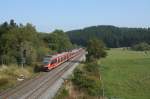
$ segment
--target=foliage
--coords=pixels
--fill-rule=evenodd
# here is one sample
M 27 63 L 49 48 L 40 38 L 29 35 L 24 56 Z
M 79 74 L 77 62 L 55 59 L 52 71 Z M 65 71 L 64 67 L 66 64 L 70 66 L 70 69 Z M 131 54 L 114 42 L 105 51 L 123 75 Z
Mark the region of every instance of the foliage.
M 87 40 L 88 42 L 91 38 L 96 37 L 99 39 L 103 40 L 107 47 L 115 48 L 118 47 L 128 47 L 141 42 L 145 42 L 150 44 L 150 29 L 146 28 L 125 28 L 112 26 L 106 25 L 101 25 L 99 26 L 95 26 L 89 27 L 82 29 L 78 30 L 68 31 L 67 34 L 68 34 L 70 38 L 72 43 L 77 43 L 75 44 L 86 46 L 87 44 Z
M 88 60 L 84 66 L 83 68 L 77 68 L 74 72 L 74 76 L 72 81 L 73 81 L 75 85 L 76 85 L 81 89 L 88 93 L 89 95 L 94 96 L 100 96 L 102 93 L 102 91 L 100 77 L 100 72 L 99 68 L 100 68 L 97 62 L 97 60 L 101 58 L 106 56 L 105 48 L 104 47 L 104 43 L 101 43 L 103 42 L 95 38 L 93 39 L 92 39 L 88 42 L 87 47 L 88 54 L 87 55 L 87 60 Z
M 131 49 L 137 51 L 145 51 L 150 50 L 150 45 L 147 43 L 143 42 L 132 46 Z
M 95 62 L 91 62 L 89 63 L 88 61 L 87 65 L 85 65 L 84 69 L 86 70 L 88 74 L 95 76 L 96 76 L 98 79 L 100 75 L 100 71 L 99 68 L 100 68 L 99 64 L 96 63 L 98 62 L 93 61 Z
M 70 49 L 74 46 L 71 44 L 69 37 L 62 31 L 60 30 L 56 30 L 50 34 L 48 40 L 49 38 L 48 44 L 49 42 L 49 46 L 52 50 L 56 50 L 58 52 L 65 51 Z
M 38 61 L 37 57 L 41 57 L 40 58 L 46 54 L 47 52 L 47 50 L 42 50 L 41 48 L 45 49 L 47 47 L 44 44 L 43 40 L 40 38 L 38 33 L 35 28 L 32 24 L 28 23 L 25 25 L 21 25 L 23 24 L 18 25 L 13 21 L 15 20 L 11 20 L 10 23 L 4 22 L 4 23 L 0 25 L 0 64 L 6 64 L 8 65 L 13 63 L 14 64 L 20 64 L 22 60 L 22 58 L 26 58 L 25 59 L 27 65 L 33 64 L 34 62 Z M 43 53 L 40 53 L 41 52 Z
M 83 91 L 88 93 L 89 95 L 94 96 L 100 96 L 101 94 L 101 82 L 97 76 L 97 75 L 95 76 L 95 74 L 94 76 L 95 72 L 91 71 L 94 70 L 90 68 L 86 69 L 85 68 L 89 67 L 90 65 L 85 64 L 87 65 L 84 67 L 84 69 L 76 68 L 78 69 L 75 69 L 73 78 L 72 80 L 75 85 L 78 86 L 79 89 L 83 90 Z M 96 75 L 97 73 L 98 75 L 97 71 L 96 70 Z M 87 71 L 88 70 L 90 71 Z
M 63 86 L 60 90 L 60 92 L 53 98 L 56 99 L 68 99 L 67 96 L 68 98 L 69 94 L 68 90 L 64 87 Z
M 104 47 L 104 43 L 101 41 L 95 38 L 90 40 L 89 41 L 87 45 L 87 52 L 88 50 L 87 59 L 89 61 L 94 61 L 101 58 L 106 56 L 106 53 Z
M 4 85 L 8 84 L 8 79 L 6 78 L 0 78 L 0 86 L 4 86 Z

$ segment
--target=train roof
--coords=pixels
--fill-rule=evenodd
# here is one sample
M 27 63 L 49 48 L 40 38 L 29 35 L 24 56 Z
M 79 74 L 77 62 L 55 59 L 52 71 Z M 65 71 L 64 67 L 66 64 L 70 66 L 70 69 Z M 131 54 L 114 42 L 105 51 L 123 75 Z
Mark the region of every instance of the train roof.
M 64 53 L 61 53 L 53 55 L 46 55 L 45 58 L 48 58 L 53 59 L 66 54 L 70 52 L 63 52 Z M 76 52 L 80 49 L 73 49 L 71 52 Z
M 52 58 L 54 58 L 67 54 L 69 52 L 64 52 L 53 56 Z
M 66 54 L 69 52 L 64 52 L 59 54 L 53 55 L 48 55 L 44 57 L 47 58 L 53 59 Z

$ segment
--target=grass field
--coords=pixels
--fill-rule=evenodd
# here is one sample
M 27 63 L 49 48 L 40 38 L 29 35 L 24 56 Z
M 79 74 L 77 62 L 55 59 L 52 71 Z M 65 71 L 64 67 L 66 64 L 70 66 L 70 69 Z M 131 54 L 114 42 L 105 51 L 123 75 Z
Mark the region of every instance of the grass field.
M 111 99 L 150 99 L 150 53 L 149 51 L 146 55 L 144 52 L 139 52 L 126 50 L 120 49 L 112 49 L 108 51 L 108 56 L 100 61 L 101 65 L 101 72 L 102 78 L 104 83 L 105 95 Z

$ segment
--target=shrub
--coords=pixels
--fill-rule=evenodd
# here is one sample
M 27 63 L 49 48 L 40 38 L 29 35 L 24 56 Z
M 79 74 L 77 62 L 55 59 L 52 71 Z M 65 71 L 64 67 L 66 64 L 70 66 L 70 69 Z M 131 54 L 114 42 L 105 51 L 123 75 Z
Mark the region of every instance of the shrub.
M 67 96 L 69 96 L 69 92 L 68 91 L 64 86 L 56 96 L 54 99 L 68 99 Z
M 0 86 L 4 86 L 4 85 L 8 84 L 8 79 L 6 78 L 0 78 Z
M 102 40 L 96 39 L 98 38 L 94 38 L 90 40 L 89 40 L 87 44 L 87 48 L 88 54 L 86 55 L 87 57 L 87 61 L 91 62 L 101 58 L 106 57 L 107 54 L 105 50 L 105 45 Z
M 85 69 L 87 72 L 96 76 L 99 76 L 99 65 L 95 62 L 90 62 L 92 63 L 88 63 L 85 65 Z
M 34 64 L 34 72 L 37 73 L 42 71 L 42 66 L 38 64 Z
M 20 68 L 17 66 L 14 65 L 10 66 L 2 71 L 0 72 L 6 76 L 8 76 L 15 79 L 21 75 L 23 75 L 27 78 L 28 78 L 32 75 L 28 68 Z
M 62 96 L 65 97 L 69 95 L 69 93 L 67 89 L 63 88 L 62 92 Z
M 92 83 L 89 84 L 91 84 L 87 89 L 88 94 L 92 96 L 100 96 L 102 92 L 101 86 L 101 82 L 99 81 L 93 80 Z
M 86 71 L 81 70 L 77 68 L 74 72 L 74 76 L 72 80 L 74 84 L 78 86 L 80 90 L 81 89 L 84 90 L 90 95 L 95 96 L 100 94 L 101 87 L 100 83 L 101 85 L 100 80 L 99 82 L 96 78 L 95 80 L 95 77 L 91 77 L 90 75 L 87 75 Z
M 143 51 L 150 50 L 150 45 L 147 43 L 143 42 L 132 46 L 131 49 L 134 50 L 139 51 Z
M 85 77 L 83 77 L 84 75 L 83 71 L 81 71 L 81 70 L 77 68 L 76 70 L 75 68 L 74 75 L 73 79 L 72 79 L 75 84 L 79 86 L 79 88 L 85 87 L 84 83 L 85 81 Z

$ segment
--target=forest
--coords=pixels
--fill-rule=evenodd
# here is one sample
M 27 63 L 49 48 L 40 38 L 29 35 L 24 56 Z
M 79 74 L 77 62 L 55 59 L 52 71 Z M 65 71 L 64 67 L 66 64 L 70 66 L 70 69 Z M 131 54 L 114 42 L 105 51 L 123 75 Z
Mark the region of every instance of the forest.
M 75 43 L 80 45 L 85 46 L 87 45 L 87 41 L 92 38 L 96 38 L 95 37 L 99 39 L 103 40 L 107 47 L 115 48 L 120 47 L 128 47 L 132 46 L 141 42 L 144 42 L 150 44 L 150 28 L 131 28 L 123 27 L 119 27 L 108 25 L 98 25 L 100 26 L 95 26 L 84 28 L 85 29 L 74 30 L 66 32 L 70 38 L 72 43 Z
M 72 49 L 73 47 L 72 43 L 70 41 L 69 37 L 61 30 L 56 30 L 51 33 L 42 33 L 37 31 L 34 25 L 28 23 L 24 25 L 22 24 L 16 24 L 14 20 L 10 20 L 10 22 L 5 22 L 0 25 L 0 65 L 4 64 L 5 65 L 17 64 L 20 65 L 20 64 L 31 65 L 35 64 L 37 62 L 41 62 L 44 56 L 48 54 L 52 54 L 54 53 Z

